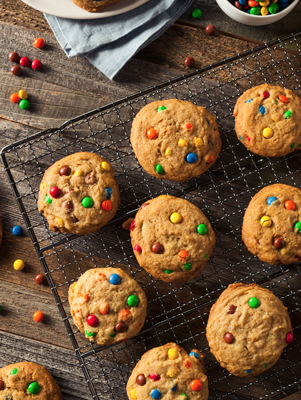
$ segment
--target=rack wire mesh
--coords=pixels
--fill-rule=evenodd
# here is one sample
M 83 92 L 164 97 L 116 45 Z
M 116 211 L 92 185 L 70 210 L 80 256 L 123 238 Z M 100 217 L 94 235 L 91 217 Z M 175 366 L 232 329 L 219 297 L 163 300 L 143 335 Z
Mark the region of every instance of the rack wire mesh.
M 263 159 L 253 154 L 237 141 L 232 114 L 236 100 L 246 89 L 267 82 L 289 88 L 301 95 L 300 73 L 301 67 L 301 31 L 258 47 L 105 106 L 68 121 L 58 128 L 43 131 L 5 147 L 0 153 L 22 214 L 46 275 L 91 392 L 92 399 L 126 399 L 126 383 L 133 367 L 144 352 L 169 341 L 177 342 L 187 350 L 197 348 L 204 352 L 210 389 L 210 399 L 278 399 L 301 388 L 301 315 L 300 311 L 301 289 L 300 261 L 288 266 L 265 264 L 248 252 L 241 239 L 241 227 L 244 212 L 252 196 L 264 186 L 278 182 L 301 187 L 300 150 L 280 159 Z M 283 355 L 274 367 L 257 377 L 243 379 L 232 376 L 220 366 L 210 353 L 205 336 L 206 323 L 211 306 L 229 284 L 240 281 L 248 283 L 255 282 L 273 291 L 288 308 L 295 334 L 295 342 L 284 350 Z M 151 177 L 140 166 L 133 153 L 129 139 L 132 120 L 140 109 L 151 101 L 169 98 L 185 99 L 206 107 L 217 119 L 223 143 L 222 151 L 216 164 L 202 176 L 180 184 Z M 133 254 L 128 233 L 121 225 L 128 218 L 133 216 L 143 202 L 160 194 L 171 194 L 187 199 L 202 209 L 209 219 L 217 235 L 217 245 L 211 258 L 200 275 L 187 283 L 169 284 L 155 279 L 140 268 Z M 44 172 L 55 161 L 78 151 L 96 152 L 108 159 L 113 166 L 120 186 L 122 203 L 114 219 L 98 232 L 82 237 L 52 232 L 37 209 L 38 190 Z M 146 292 L 148 300 L 148 318 L 140 334 L 116 345 L 102 347 L 88 342 L 73 324 L 67 299 L 68 286 L 89 268 L 115 266 L 123 269 L 136 279 Z

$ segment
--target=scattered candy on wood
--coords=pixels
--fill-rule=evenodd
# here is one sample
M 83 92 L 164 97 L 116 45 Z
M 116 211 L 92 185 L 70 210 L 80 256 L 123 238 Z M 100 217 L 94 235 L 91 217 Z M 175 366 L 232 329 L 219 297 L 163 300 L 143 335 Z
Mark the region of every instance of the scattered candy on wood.
M 206 26 L 205 31 L 207 35 L 214 35 L 214 34 L 216 30 L 215 26 L 212 24 L 210 24 Z
M 15 63 L 19 61 L 20 59 L 20 57 L 18 53 L 16 52 L 11 52 L 9 55 L 9 59 L 10 61 Z
M 199 8 L 195 8 L 192 12 L 192 14 L 191 14 L 193 18 L 197 19 L 201 18 L 202 14 L 202 12 Z
M 15 270 L 19 271 L 23 270 L 25 266 L 24 262 L 20 259 L 18 259 L 14 262 L 14 266 L 13 264 Z
M 13 93 L 10 97 L 11 102 L 17 104 L 21 101 L 20 97 L 19 97 L 18 93 Z
M 33 318 L 35 322 L 42 322 L 44 319 L 44 315 L 41 311 L 37 311 L 33 314 Z
M 41 38 L 37 38 L 36 40 L 35 38 L 34 45 L 35 47 L 39 49 L 43 48 L 45 44 L 44 40 Z
M 35 282 L 40 285 L 42 285 L 46 283 L 47 282 L 46 277 L 42 274 L 38 274 L 35 278 Z
M 189 67 L 192 67 L 194 65 L 195 61 L 193 57 L 190 56 L 188 57 L 184 60 L 185 65 Z
M 30 107 L 30 102 L 28 100 L 22 99 L 19 104 L 19 107 L 24 110 L 28 110 Z
M 42 68 L 42 64 L 40 60 L 36 59 L 37 60 L 33 60 L 31 64 L 32 69 L 36 70 L 40 70 Z
M 12 230 L 13 235 L 18 236 L 24 235 L 23 234 L 23 230 L 21 226 L 17 225 L 13 227 Z
M 21 57 L 19 61 L 19 64 L 23 67 L 28 67 L 30 64 L 30 60 L 29 58 L 25 56 L 26 57 Z
M 12 66 L 10 71 L 11 71 L 12 74 L 16 76 L 20 75 L 22 71 L 19 65 L 15 65 L 13 66 Z

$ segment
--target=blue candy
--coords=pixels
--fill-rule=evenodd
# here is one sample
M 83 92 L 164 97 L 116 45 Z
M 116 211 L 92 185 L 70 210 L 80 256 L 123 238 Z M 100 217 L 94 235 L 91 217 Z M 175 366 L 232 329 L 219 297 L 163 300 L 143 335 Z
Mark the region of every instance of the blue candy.
M 283 3 L 279 4 L 279 10 L 283 10 L 284 9 L 288 6 L 288 2 Z
M 250 14 L 250 10 L 252 9 L 248 9 L 247 12 L 248 13 Z
M 112 285 L 118 285 L 121 281 L 121 279 L 119 275 L 117 274 L 112 274 L 111 276 L 110 274 L 109 281 Z
M 246 103 L 249 103 L 255 99 L 249 99 L 251 100 L 247 100 Z
M 260 106 L 259 108 L 259 112 L 263 115 L 265 114 L 265 107 L 264 106 Z
M 13 235 L 17 236 L 21 236 L 23 234 L 23 230 L 21 226 L 17 225 L 13 227 L 12 230 Z
M 170 390 L 173 392 L 175 392 L 177 388 L 177 384 Z
M 156 389 L 153 389 L 151 392 L 151 397 L 156 400 L 157 400 L 161 399 L 162 395 L 160 391 Z
M 106 188 L 104 192 L 105 192 L 106 199 L 110 199 L 112 193 L 112 189 L 110 188 Z
M 190 351 L 189 356 L 193 357 L 193 356 L 197 359 L 199 359 L 199 354 L 195 352 L 191 352 Z
M 209 123 L 208 119 L 206 119 L 207 122 L 210 127 L 210 121 Z
M 247 4 L 247 0 L 239 0 L 239 3 L 242 5 L 246 5 Z
M 252 371 L 252 369 L 250 369 L 245 372 L 247 373 L 251 373 Z
M 271 205 L 278 200 L 276 197 L 272 196 L 273 197 L 269 197 L 267 200 L 267 204 L 270 205 Z
M 186 161 L 189 163 L 194 163 L 198 160 L 198 156 L 194 153 L 189 153 L 186 157 Z

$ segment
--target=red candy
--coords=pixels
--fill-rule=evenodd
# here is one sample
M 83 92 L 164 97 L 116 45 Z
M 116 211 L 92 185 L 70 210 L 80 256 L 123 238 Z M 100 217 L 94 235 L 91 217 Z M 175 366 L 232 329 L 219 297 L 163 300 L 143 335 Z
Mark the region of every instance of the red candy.
M 43 39 L 41 38 L 37 38 L 36 40 L 35 38 L 34 45 L 35 47 L 39 49 L 43 48 L 45 43 Z
M 289 200 L 285 202 L 285 208 L 288 210 L 294 211 L 296 207 L 296 205 L 293 201 Z
M 207 35 L 213 35 L 215 32 L 215 26 L 212 24 L 210 24 L 206 26 L 205 31 Z
M 141 254 L 142 252 L 142 248 L 137 244 L 135 244 L 134 248 L 134 252 L 135 251 Z
M 94 315 L 89 315 L 86 320 L 87 324 L 92 327 L 96 327 L 97 326 L 99 322 L 97 317 Z
M 187 129 L 191 129 L 193 127 L 192 123 L 188 122 L 187 124 L 186 122 L 186 127 Z
M 294 340 L 294 336 L 292 332 L 288 332 L 290 333 L 287 333 L 286 338 L 286 343 L 291 344 Z
M 156 373 L 151 373 L 149 376 L 149 378 L 155 382 L 160 380 L 160 375 L 154 374 Z
M 184 61 L 185 65 L 189 67 L 192 67 L 194 65 L 194 61 L 195 62 L 193 57 L 187 57 Z
M 242 10 L 242 6 L 240 5 L 239 1 L 235 1 L 234 6 L 235 4 L 235 8 L 236 7 L 241 10 Z
M 130 228 L 132 232 L 135 228 L 135 220 L 131 223 Z
M 40 311 L 36 311 L 33 316 L 34 321 L 37 322 L 42 322 L 44 319 L 44 314 Z
M 30 59 L 27 57 L 22 57 L 19 61 L 20 65 L 23 67 L 28 67 L 30 64 Z
M 57 187 L 52 187 L 50 190 L 50 194 L 52 197 L 57 199 L 58 198 L 61 196 L 61 189 L 60 189 Z
M 201 390 L 203 385 L 201 381 L 199 380 L 195 380 L 193 381 L 192 381 L 190 386 L 191 386 L 192 391 L 197 391 L 197 392 Z
M 42 64 L 40 60 L 36 59 L 37 60 L 33 60 L 31 64 L 32 69 L 36 70 L 40 70 L 42 68 Z
M 270 95 L 269 92 L 265 91 L 263 94 L 263 96 L 265 99 L 269 98 Z
M 14 103 L 19 103 L 21 99 L 18 94 L 19 93 L 13 93 L 10 97 L 11 102 Z
M 0 378 L 0 390 L 3 390 L 5 387 L 4 383 Z
M 104 200 L 101 205 L 103 210 L 106 211 L 110 211 L 112 208 L 112 202 L 109 200 Z
M 214 155 L 211 155 L 208 160 L 207 162 L 208 164 L 211 163 L 214 159 Z
M 140 208 L 142 209 L 150 204 L 151 203 L 144 203 Z
M 247 136 L 248 143 L 249 141 L 250 143 L 250 139 L 251 140 L 249 136 Z
M 45 284 L 46 282 L 46 277 L 44 275 L 40 274 L 38 274 L 35 278 L 35 282 L 40 285 Z

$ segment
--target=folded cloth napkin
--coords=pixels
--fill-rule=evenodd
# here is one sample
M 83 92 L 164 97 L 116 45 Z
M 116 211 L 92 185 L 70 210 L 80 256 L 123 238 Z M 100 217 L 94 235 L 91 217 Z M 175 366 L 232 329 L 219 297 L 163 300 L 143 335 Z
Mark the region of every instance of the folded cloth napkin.
M 87 20 L 77 20 L 61 18 L 46 14 L 45 17 L 48 22 L 61 46 L 69 58 L 76 56 L 85 57 L 97 68 L 109 78 L 112 80 L 117 73 L 132 56 L 144 47 L 157 38 L 170 26 L 178 19 L 191 4 L 193 0 L 149 0 L 148 2 L 133 10 L 126 13 L 111 17 L 99 19 Z

